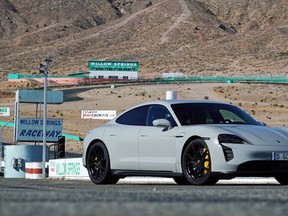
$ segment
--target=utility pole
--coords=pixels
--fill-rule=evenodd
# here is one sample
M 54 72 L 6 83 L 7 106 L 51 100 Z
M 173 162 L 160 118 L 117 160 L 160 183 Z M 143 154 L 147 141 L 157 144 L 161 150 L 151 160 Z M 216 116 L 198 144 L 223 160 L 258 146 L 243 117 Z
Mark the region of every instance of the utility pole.
M 46 176 L 46 170 L 45 163 L 46 165 L 47 154 L 46 149 L 47 151 L 46 138 L 46 128 L 47 110 L 47 97 L 48 73 L 49 73 L 48 66 L 51 61 L 52 63 L 52 58 L 51 56 L 47 56 L 47 57 L 43 63 L 40 63 L 40 65 L 39 72 L 44 74 L 44 89 L 43 106 L 44 106 L 43 111 L 43 142 L 42 161 L 42 178 L 44 179 Z

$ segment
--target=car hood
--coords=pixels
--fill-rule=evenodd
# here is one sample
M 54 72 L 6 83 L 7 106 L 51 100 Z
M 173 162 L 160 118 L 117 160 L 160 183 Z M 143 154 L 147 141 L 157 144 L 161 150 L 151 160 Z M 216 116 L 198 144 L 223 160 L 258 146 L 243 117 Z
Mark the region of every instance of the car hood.
M 221 128 L 229 133 L 234 134 L 242 138 L 248 142 L 248 143 L 256 145 L 273 145 L 275 144 L 280 145 L 287 145 L 288 147 L 288 128 L 272 128 L 264 126 L 245 125 L 241 125 L 237 126 L 233 125 L 234 126 L 220 126 Z

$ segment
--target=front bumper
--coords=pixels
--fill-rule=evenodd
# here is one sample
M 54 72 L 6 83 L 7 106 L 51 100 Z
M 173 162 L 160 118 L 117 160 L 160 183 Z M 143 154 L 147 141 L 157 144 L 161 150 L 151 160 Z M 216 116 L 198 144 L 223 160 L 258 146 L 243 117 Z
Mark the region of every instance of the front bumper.
M 218 153 L 214 154 L 210 151 L 212 154 L 211 158 L 212 160 L 212 171 L 214 174 L 223 175 L 235 177 L 237 176 L 254 177 L 267 177 L 279 175 L 288 175 L 288 161 L 278 161 L 272 160 L 272 152 L 288 152 L 288 145 L 269 145 L 261 146 L 257 145 L 239 144 L 227 144 L 221 145 L 222 151 L 222 155 L 223 156 L 219 157 L 220 152 L 218 147 Z M 230 150 L 226 151 L 228 147 Z M 227 157 L 227 151 L 229 154 Z M 233 157 L 230 157 L 232 153 Z M 229 160 L 226 159 L 229 158 Z

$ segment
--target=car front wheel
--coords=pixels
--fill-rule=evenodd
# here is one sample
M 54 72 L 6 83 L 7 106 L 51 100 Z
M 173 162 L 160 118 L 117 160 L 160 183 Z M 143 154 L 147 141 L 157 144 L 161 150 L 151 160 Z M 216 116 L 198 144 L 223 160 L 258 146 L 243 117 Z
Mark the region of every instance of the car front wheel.
M 114 184 L 118 182 L 119 178 L 118 178 L 111 176 L 110 163 L 109 155 L 107 149 L 103 143 L 98 141 L 93 144 L 92 145 L 87 154 L 87 170 L 90 178 L 93 183 L 98 184 Z
M 188 181 L 187 180 L 185 177 L 175 177 L 173 178 L 175 182 L 179 185 L 188 185 L 191 183 Z
M 207 145 L 204 140 L 200 139 L 198 139 L 191 141 L 185 148 L 183 153 L 181 162 L 182 168 L 183 173 L 185 177 L 190 183 L 190 184 L 197 185 L 212 185 L 217 183 L 218 179 L 217 178 L 212 176 L 211 173 L 211 162 L 209 150 Z
M 288 185 L 288 177 L 286 176 L 275 176 L 275 179 L 282 185 Z

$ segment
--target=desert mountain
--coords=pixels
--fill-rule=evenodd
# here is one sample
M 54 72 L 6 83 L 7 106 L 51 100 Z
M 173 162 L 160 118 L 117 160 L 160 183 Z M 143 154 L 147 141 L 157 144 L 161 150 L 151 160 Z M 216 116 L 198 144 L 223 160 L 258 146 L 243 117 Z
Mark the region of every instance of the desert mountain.
M 5 79 L 5 75 L 9 73 L 17 73 L 38 74 L 39 63 L 43 61 L 48 54 L 54 57 L 50 67 L 53 75 L 64 75 L 81 71 L 87 71 L 87 60 L 134 60 L 140 62 L 140 77 L 161 76 L 161 72 L 173 72 L 180 71 L 190 76 L 200 75 L 269 76 L 286 76 L 288 68 L 288 0 L 141 0 L 8 0 L 0 0 L 0 66 L 1 80 Z

